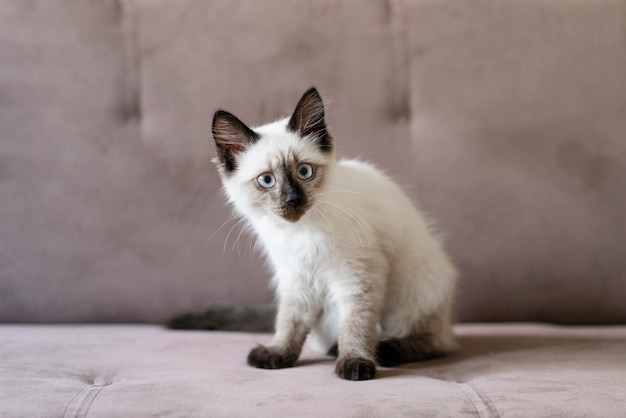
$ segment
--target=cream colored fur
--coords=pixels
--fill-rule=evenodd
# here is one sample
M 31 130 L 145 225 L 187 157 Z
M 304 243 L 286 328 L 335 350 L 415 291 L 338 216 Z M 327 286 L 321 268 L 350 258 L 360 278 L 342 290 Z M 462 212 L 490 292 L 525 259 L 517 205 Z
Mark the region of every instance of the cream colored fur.
M 223 184 L 229 200 L 250 223 L 260 240 L 275 272 L 274 281 L 280 301 L 276 335 L 272 346 L 288 345 L 293 337 L 290 323 L 296 318 L 302 322 L 305 334 L 310 330 L 309 341 L 317 350 L 326 351 L 339 340 L 340 354 L 348 353 L 373 359 L 376 338 L 403 337 L 412 334 L 431 333 L 438 348 L 447 352 L 454 347 L 450 324 L 450 312 L 457 273 L 420 213 L 396 183 L 372 165 L 355 160 L 336 161 L 332 153 L 322 154 L 315 143 L 287 130 L 288 119 L 252 129 L 262 138 L 238 157 L 239 169 L 230 176 L 223 176 Z M 291 223 L 257 202 L 255 179 L 260 173 L 277 170 L 278 162 L 294 158 L 324 167 L 324 184 L 312 197 L 312 206 L 298 222 Z
M 450 351 L 454 346 L 451 324 L 451 310 L 457 273 L 417 208 L 395 182 L 372 165 L 355 160 L 335 160 L 332 138 L 325 125 L 323 101 L 314 87 L 303 95 L 291 117 L 251 129 L 229 112 L 217 111 L 213 121 L 213 133 L 218 153 L 216 161 L 228 199 L 255 231 L 274 270 L 274 281 L 279 301 L 274 339 L 270 345 L 256 347 L 248 355 L 248 364 L 262 368 L 278 368 L 294 366 L 306 338 L 314 348 L 326 352 L 337 344 L 338 350 L 336 373 L 344 379 L 357 380 L 372 379 L 376 373 L 375 362 L 387 366 L 434 357 Z

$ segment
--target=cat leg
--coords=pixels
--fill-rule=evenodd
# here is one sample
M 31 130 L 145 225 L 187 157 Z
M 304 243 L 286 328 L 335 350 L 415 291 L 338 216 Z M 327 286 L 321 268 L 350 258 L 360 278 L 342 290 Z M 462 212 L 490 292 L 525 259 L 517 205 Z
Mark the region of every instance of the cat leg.
M 432 315 L 424 320 L 416 321 L 411 328 L 408 336 L 385 338 L 378 342 L 376 350 L 376 360 L 379 365 L 385 367 L 393 367 L 404 363 L 420 361 L 431 359 L 443 356 L 453 351 L 456 347 L 449 318 L 448 308 L 446 306 L 446 311 L 436 315 Z
M 385 367 L 393 367 L 404 363 L 420 361 L 431 359 L 443 356 L 447 353 L 441 350 L 434 345 L 432 341 L 432 336 L 428 334 L 414 334 L 401 338 L 390 338 L 382 340 L 378 343 L 376 353 L 376 360 L 379 365 Z
M 336 357 L 337 357 L 339 356 L 339 352 L 338 343 L 335 343 L 329 348 L 326 354 L 329 356 Z
M 306 341 L 307 346 L 318 353 L 329 355 L 336 357 L 338 356 L 338 346 L 339 310 L 337 305 L 331 301 L 325 299 L 321 314 L 317 322 L 310 332 Z
M 250 351 L 247 360 L 248 364 L 256 368 L 273 369 L 292 367 L 296 362 L 300 354 L 307 335 L 316 319 L 318 314 L 311 309 L 310 305 L 294 296 L 286 295 L 280 300 L 276 321 L 276 331 L 272 341 L 268 346 L 259 345 Z
M 346 296 L 339 301 L 341 309 L 338 345 L 338 355 L 335 372 L 339 377 L 349 380 L 365 380 L 372 379 L 376 372 L 375 360 L 376 334 L 376 328 L 379 316 L 380 304 L 377 297 L 381 292 L 370 292 L 364 291 L 359 294 Z

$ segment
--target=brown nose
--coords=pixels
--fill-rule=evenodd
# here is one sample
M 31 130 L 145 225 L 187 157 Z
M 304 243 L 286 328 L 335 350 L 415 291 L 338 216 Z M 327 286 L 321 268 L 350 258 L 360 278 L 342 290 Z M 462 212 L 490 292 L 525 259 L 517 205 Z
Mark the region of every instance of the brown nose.
M 289 207 L 297 207 L 301 205 L 303 200 L 301 195 L 297 190 L 293 190 L 291 191 L 286 193 L 285 196 L 285 201 Z
M 302 191 L 298 185 L 294 184 L 290 181 L 287 181 L 283 188 L 283 199 L 287 206 L 294 208 L 301 206 L 304 202 L 304 197 Z

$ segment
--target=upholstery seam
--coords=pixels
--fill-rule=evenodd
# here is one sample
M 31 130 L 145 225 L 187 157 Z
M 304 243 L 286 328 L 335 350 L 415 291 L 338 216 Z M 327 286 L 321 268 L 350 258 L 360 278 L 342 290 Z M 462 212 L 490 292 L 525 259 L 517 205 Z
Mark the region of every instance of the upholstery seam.
M 83 414 L 81 415 L 86 417 L 91 407 L 97 396 L 101 393 L 102 389 L 106 386 L 108 386 L 108 384 L 102 384 L 100 385 L 92 385 L 93 388 L 96 388 L 92 397 Z
M 485 399 L 487 403 L 492 407 L 496 414 L 496 417 L 501 417 L 501 415 L 498 410 L 496 406 L 493 402 L 490 397 L 486 395 L 483 391 L 475 387 L 468 384 L 479 396 L 484 403 Z
M 75 401 L 80 394 L 90 386 L 91 385 L 88 385 L 83 387 L 79 390 L 76 393 L 68 403 L 65 408 L 63 412 L 62 417 L 66 417 L 68 413 L 68 410 L 70 407 Z
M 466 385 L 461 383 L 456 383 L 457 387 L 462 391 L 465 396 L 467 401 L 472 405 L 478 417 L 481 417 L 481 414 L 477 406 L 470 395 L 467 392 L 464 387 Z
M 394 141 L 402 141 L 406 138 L 412 137 L 413 125 L 412 121 L 414 112 L 412 99 L 413 91 L 413 83 L 411 51 L 412 47 L 409 34 L 410 28 L 407 17 L 411 12 L 410 2 L 403 0 L 384 0 L 389 10 L 389 32 L 393 64 L 392 69 L 393 75 L 390 80 L 385 80 L 392 83 L 392 102 L 387 105 L 391 107 L 389 116 L 393 127 Z M 413 171 L 412 162 L 407 159 L 408 152 L 399 159 L 399 165 L 405 170 Z M 409 148 L 415 147 L 414 141 L 409 141 Z
M 394 86 L 395 106 L 402 110 L 402 123 L 410 124 L 412 112 L 411 91 L 412 76 L 411 71 L 411 60 L 409 56 L 410 44 L 409 45 L 408 26 L 405 19 L 408 13 L 407 6 L 404 1 L 392 0 L 386 0 L 390 9 L 390 21 L 389 26 L 391 34 L 391 39 L 394 62 L 393 72 L 400 77 L 393 77 L 401 80 Z
M 457 387 L 461 390 L 472 405 L 480 418 L 487 418 L 493 416 L 497 418 L 501 416 L 495 405 L 485 393 L 475 388 L 470 383 L 456 383 Z
M 107 382 L 103 384 L 89 384 L 80 389 L 65 408 L 62 416 L 65 418 L 76 417 L 85 417 L 90 409 L 92 404 L 103 388 L 109 385 Z M 85 394 L 82 397 L 81 394 Z
M 126 67 L 126 72 L 132 77 L 128 83 L 129 96 L 126 99 L 126 106 L 134 112 L 134 117 L 136 125 L 136 134 L 139 141 L 143 141 L 143 123 L 144 115 L 142 79 L 142 59 L 140 51 L 141 40 L 140 37 L 140 23 L 137 10 L 137 5 L 130 1 L 126 0 L 119 0 L 122 10 L 121 17 L 122 31 L 124 39 L 124 43 Z

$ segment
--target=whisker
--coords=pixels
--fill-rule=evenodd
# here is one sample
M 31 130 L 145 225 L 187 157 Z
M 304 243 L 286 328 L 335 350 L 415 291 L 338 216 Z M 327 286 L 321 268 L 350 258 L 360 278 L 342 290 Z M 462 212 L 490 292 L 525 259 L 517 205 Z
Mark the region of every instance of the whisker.
M 251 268 L 252 266 L 252 256 L 254 251 L 256 251 L 257 236 L 254 233 L 249 235 L 247 250 L 249 258 L 249 262 Z
M 245 230 L 246 232 L 248 228 L 248 227 L 247 223 L 244 223 L 240 228 L 239 233 L 230 251 L 234 250 L 236 244 L 237 248 L 237 251 L 238 257 L 240 264 L 244 264 L 243 263 L 241 256 L 240 247 L 239 242 L 240 244 L 240 239 Z
M 333 247 L 336 247 L 336 242 L 334 232 L 332 226 L 332 224 L 328 218 L 322 211 L 315 207 L 314 208 L 313 206 L 312 211 L 319 223 L 323 225 L 325 220 L 325 223 L 331 234 L 331 236 L 333 240 Z
M 233 225 L 226 236 L 223 248 L 223 252 L 225 253 L 227 244 L 230 236 L 233 230 L 239 225 L 246 220 L 243 218 Z
M 341 211 L 345 214 L 351 218 L 356 222 L 363 233 L 364 233 L 368 243 L 368 246 L 371 245 L 370 237 L 368 231 L 373 234 L 374 230 L 360 215 L 359 215 L 351 209 L 345 206 L 338 202 L 332 201 L 325 202 L 330 205 L 334 205 L 336 209 Z
M 321 199 L 318 201 L 329 209 L 334 210 L 337 215 L 344 224 L 348 225 L 359 241 L 362 248 L 364 248 L 365 244 L 362 238 L 365 238 L 369 246 L 371 246 L 371 242 L 370 237 L 366 229 L 366 227 L 373 232 L 373 229 L 359 215 L 347 208 L 337 202 Z
M 203 243 L 202 248 L 206 247 L 219 231 L 223 229 L 226 225 L 227 224 L 240 216 L 241 215 L 236 214 L 232 214 L 234 215 L 229 216 L 223 224 L 215 230 L 211 236 Z
M 321 192 L 316 193 L 316 196 L 320 196 L 329 194 L 334 193 L 349 193 L 361 195 L 366 196 L 370 196 L 366 193 L 357 191 L 350 190 L 332 189 L 334 190 L 329 190 Z

